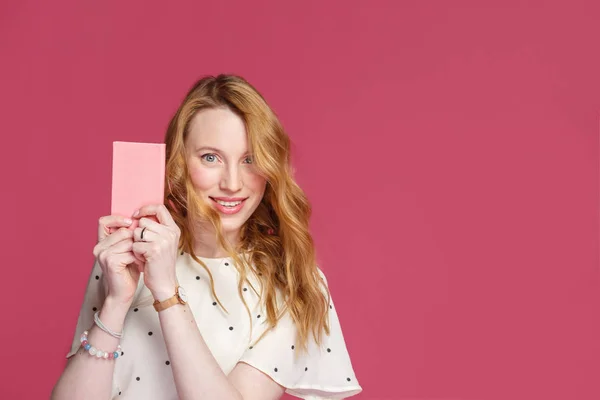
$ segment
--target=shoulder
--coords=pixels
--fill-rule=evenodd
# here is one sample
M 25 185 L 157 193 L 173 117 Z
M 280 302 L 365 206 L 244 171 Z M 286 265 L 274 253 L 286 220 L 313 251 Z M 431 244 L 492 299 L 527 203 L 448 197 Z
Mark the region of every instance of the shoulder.
M 298 329 L 289 312 L 285 312 L 274 328 L 267 331 L 261 340 L 255 341 L 247 349 L 239 360 L 240 364 L 236 368 L 237 379 L 243 383 L 245 375 L 249 379 L 261 372 L 278 385 L 264 384 L 265 393 L 280 393 L 283 389 L 289 394 L 303 398 L 345 398 L 359 393 L 362 389 L 358 383 L 345 342 L 335 306 L 329 295 L 324 293 L 329 299 L 326 318 L 330 329 L 319 343 L 311 339 L 307 341 L 306 351 L 300 351 L 297 343 Z M 324 271 L 317 267 L 316 271 L 324 289 L 328 293 L 328 283 Z

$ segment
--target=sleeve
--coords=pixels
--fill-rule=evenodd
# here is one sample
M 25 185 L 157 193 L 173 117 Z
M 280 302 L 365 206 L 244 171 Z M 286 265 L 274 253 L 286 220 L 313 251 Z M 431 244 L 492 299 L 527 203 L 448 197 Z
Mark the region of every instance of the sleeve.
M 90 274 L 85 293 L 83 303 L 80 310 L 70 350 L 65 357 L 69 358 L 77 353 L 81 345 L 80 338 L 83 331 L 88 330 L 94 325 L 94 313 L 98 310 L 100 310 L 105 298 L 104 287 L 103 289 L 101 270 L 100 266 L 97 260 L 96 260 Z
M 300 353 L 295 350 L 296 329 L 292 319 L 287 313 L 281 318 L 277 325 L 252 347 L 246 349 L 240 360 L 260 370 L 286 389 L 286 393 L 306 400 L 341 399 L 355 395 L 362 391 L 354 372 L 334 304 L 330 301 L 329 317 L 330 331 L 329 335 L 324 334 L 321 346 L 317 345 L 313 339 L 309 340 L 306 353 Z M 253 334 L 253 341 L 265 330 L 257 329 L 257 334 Z M 326 284 L 326 280 L 323 273 L 318 269 Z

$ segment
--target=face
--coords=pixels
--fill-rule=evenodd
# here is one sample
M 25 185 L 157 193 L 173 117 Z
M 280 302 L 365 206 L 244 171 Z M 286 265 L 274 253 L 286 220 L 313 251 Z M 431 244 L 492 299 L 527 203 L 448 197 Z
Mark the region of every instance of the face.
M 197 193 L 208 204 L 219 212 L 225 234 L 236 234 L 256 209 L 262 200 L 266 185 L 266 179 L 258 173 L 252 162 L 252 155 L 249 151 L 246 129 L 243 120 L 229 109 L 223 108 L 203 110 L 196 114 L 191 123 L 189 133 L 186 139 L 187 159 L 191 177 Z

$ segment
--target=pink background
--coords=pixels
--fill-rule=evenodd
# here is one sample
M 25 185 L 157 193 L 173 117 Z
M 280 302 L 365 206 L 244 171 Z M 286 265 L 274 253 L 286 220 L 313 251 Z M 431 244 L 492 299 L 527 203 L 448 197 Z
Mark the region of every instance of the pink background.
M 252 82 L 272 104 L 294 141 L 297 178 L 314 203 L 313 228 L 322 267 L 327 274 L 358 379 L 365 391 L 356 399 L 490 400 L 495 399 L 600 399 L 600 340 L 598 119 L 600 107 L 600 7 L 598 1 L 310 1 L 173 2 L 168 8 L 146 2 L 37 1 L 3 2 L 0 6 L 0 107 L 3 142 L 0 159 L 3 173 L 2 208 L 2 351 L 0 399 L 46 399 L 64 365 L 93 257 L 98 217 L 109 213 L 112 140 L 161 142 L 169 119 L 192 82 L 206 73 L 237 72 Z

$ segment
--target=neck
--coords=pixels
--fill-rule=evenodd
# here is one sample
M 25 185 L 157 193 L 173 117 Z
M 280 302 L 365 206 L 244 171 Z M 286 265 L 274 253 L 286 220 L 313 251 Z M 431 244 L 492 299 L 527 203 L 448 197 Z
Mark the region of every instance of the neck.
M 208 258 L 217 258 L 228 257 L 229 255 L 222 246 L 220 246 L 217 240 L 215 231 L 212 226 L 203 225 L 196 228 L 194 234 L 194 251 L 197 256 Z M 224 237 L 233 247 L 237 246 L 239 239 L 239 230 L 232 232 L 225 232 Z

